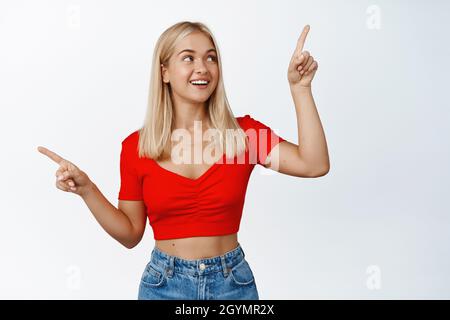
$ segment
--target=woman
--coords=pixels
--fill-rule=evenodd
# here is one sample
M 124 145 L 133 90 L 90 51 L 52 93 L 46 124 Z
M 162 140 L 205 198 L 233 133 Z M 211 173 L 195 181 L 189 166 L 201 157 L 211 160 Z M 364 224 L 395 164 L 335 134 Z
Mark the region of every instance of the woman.
M 317 63 L 307 51 L 302 50 L 310 26 L 304 28 L 288 68 L 288 79 L 296 108 L 299 145 L 293 144 L 278 136 L 269 127 L 247 115 L 235 118 L 228 104 L 224 88 L 220 55 L 214 36 L 204 24 L 185 21 L 171 26 L 160 37 L 154 50 L 148 107 L 144 125 L 123 140 L 120 161 L 121 184 L 117 209 L 112 205 L 83 171 L 72 163 L 43 147 L 37 149 L 58 163 L 56 188 L 80 195 L 104 230 L 127 248 L 134 248 L 143 237 L 147 216 L 155 237 L 155 245 L 140 282 L 138 299 L 259 299 L 256 282 L 237 237 L 248 180 L 255 164 L 293 176 L 304 177 L 318 177 L 326 174 L 330 168 L 325 137 L 311 92 L 311 82 L 318 67 Z M 207 139 L 215 143 L 204 144 Z M 195 164 L 190 158 L 193 153 Z

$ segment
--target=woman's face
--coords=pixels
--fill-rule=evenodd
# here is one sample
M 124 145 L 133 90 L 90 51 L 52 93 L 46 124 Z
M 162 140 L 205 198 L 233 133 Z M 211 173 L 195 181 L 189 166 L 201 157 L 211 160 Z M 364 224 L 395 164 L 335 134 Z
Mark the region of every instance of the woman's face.
M 170 58 L 168 67 L 162 66 L 163 81 L 171 84 L 172 92 L 176 99 L 181 99 L 191 103 L 201 103 L 206 102 L 217 86 L 219 75 L 219 70 L 216 52 L 213 44 L 207 36 L 200 32 L 193 32 L 180 41 L 176 47 L 174 53 Z M 198 84 L 193 84 L 192 81 L 200 79 L 208 81 L 206 85 Z

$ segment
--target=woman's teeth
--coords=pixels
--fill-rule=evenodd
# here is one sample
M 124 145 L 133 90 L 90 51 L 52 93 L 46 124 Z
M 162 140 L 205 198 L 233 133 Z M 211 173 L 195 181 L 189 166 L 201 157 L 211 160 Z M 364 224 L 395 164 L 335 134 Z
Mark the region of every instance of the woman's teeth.
M 210 82 L 207 81 L 199 80 L 195 81 L 191 81 L 190 83 L 194 85 L 206 85 Z

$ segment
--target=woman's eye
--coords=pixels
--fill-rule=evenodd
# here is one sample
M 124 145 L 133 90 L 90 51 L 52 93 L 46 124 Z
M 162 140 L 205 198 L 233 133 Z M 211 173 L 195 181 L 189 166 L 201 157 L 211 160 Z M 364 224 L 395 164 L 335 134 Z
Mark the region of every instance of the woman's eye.
M 216 57 L 212 55 L 209 55 L 208 58 L 211 57 L 212 59 L 212 61 L 216 61 Z M 185 56 L 183 59 L 183 61 L 187 59 L 186 58 L 194 59 L 193 58 L 193 57 L 189 55 L 190 56 Z

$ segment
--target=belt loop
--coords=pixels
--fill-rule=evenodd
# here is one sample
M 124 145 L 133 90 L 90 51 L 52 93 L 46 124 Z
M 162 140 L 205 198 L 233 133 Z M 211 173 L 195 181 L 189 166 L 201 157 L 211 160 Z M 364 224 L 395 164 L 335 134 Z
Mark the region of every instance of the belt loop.
M 169 260 L 168 265 L 166 269 L 167 271 L 167 275 L 168 277 L 172 277 L 174 270 L 174 258 L 176 257 L 172 256 L 169 256 Z
M 245 258 L 245 253 L 242 247 L 243 246 L 238 245 L 240 246 L 240 249 L 242 253 L 244 258 Z
M 154 253 L 155 249 L 154 248 L 151 252 L 150 259 L 150 261 L 153 261 Z
M 229 269 L 226 263 L 226 261 L 224 255 L 222 255 L 220 256 L 221 260 L 222 268 L 224 276 L 225 277 L 227 277 L 229 272 Z

